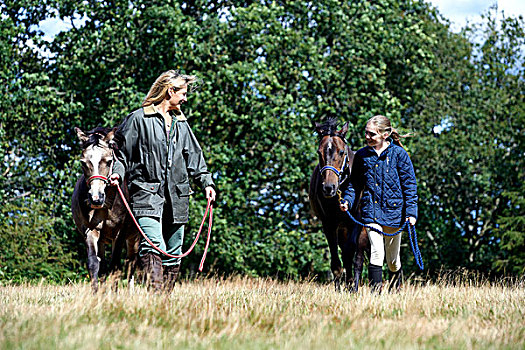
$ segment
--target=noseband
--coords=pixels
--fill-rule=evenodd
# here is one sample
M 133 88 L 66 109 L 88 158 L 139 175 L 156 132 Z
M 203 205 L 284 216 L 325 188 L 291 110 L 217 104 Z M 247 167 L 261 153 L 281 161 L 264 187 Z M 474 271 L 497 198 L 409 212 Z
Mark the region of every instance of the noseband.
M 87 185 L 90 186 L 92 181 L 98 180 L 102 181 L 106 184 L 108 184 L 110 182 L 108 177 L 101 175 L 93 175 L 86 180 Z M 114 162 L 114 153 L 113 148 L 111 152 L 113 161 L 112 161 L 108 174 L 111 175 L 112 173 L 113 166 Z
M 86 181 L 88 185 L 90 185 L 92 181 L 96 180 L 100 180 L 107 184 L 109 181 L 108 177 L 100 175 L 94 175 L 90 177 Z
M 346 165 L 347 158 L 346 149 L 345 151 L 345 155 L 341 169 L 337 169 L 336 167 L 328 165 L 325 166 L 320 169 L 320 173 L 323 174 L 325 171 L 330 170 L 334 172 L 340 179 L 341 175 L 345 169 Z
M 343 183 L 347 179 L 345 177 L 341 182 L 341 177 L 345 170 L 347 165 L 347 154 L 348 156 L 346 141 L 344 138 L 339 135 L 335 134 L 337 135 L 327 135 L 325 136 L 339 137 L 344 141 L 345 147 L 345 153 L 342 165 L 340 169 L 338 169 L 335 167 L 330 165 L 326 165 L 320 169 L 320 172 L 322 176 L 324 172 L 328 170 L 332 171 L 338 176 L 339 180 L 339 184 Z

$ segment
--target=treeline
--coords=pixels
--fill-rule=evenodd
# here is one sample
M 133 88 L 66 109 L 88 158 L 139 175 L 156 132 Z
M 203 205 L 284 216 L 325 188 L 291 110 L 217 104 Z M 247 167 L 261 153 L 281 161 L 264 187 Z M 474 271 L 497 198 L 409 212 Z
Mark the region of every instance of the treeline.
M 314 2 L 290 1 L 130 1 L 6 0 L 1 3 L 0 53 L 0 280 L 47 279 L 58 281 L 86 276 L 84 238 L 74 230 L 69 205 L 74 184 L 80 172 L 80 149 L 73 127 L 117 126 L 127 113 L 139 107 L 152 82 L 164 70 L 177 69 L 202 79 L 184 109 L 202 146 L 220 191 L 207 267 L 212 272 L 287 277 L 325 276 L 329 270 L 326 244 L 319 222 L 310 215 L 307 193 L 309 178 L 317 160 L 313 122 L 332 116 L 351 123 L 348 138 L 354 150 L 363 146 L 364 121 L 376 114 L 385 114 L 402 130 L 415 135 L 405 142 L 415 166 L 420 196 L 419 243 L 428 273 L 461 267 L 486 273 L 519 275 L 525 273 L 524 126 L 524 18 L 497 19 L 496 9 L 486 14 L 483 23 L 453 34 L 446 20 L 426 2 L 410 0 L 345 1 L 319 0 Z M 37 24 L 48 17 L 83 19 L 81 23 L 47 41 Z M 195 195 L 191 208 L 192 232 L 203 213 L 205 201 L 201 193 Z M 408 271 L 418 272 L 407 243 L 402 256 Z M 188 271 L 199 260 L 198 253 L 182 262 Z

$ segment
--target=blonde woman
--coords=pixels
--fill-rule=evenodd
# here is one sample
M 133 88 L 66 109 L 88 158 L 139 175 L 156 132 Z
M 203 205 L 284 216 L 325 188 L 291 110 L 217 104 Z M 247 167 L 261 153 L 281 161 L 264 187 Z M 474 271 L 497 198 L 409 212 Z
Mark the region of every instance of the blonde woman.
M 357 204 L 356 199 L 362 191 L 362 195 L 360 203 L 361 215 L 361 221 L 365 224 L 385 233 L 394 233 L 408 220 L 412 226 L 416 224 L 418 208 L 417 184 L 412 163 L 409 156 L 402 146 L 400 139 L 408 135 L 401 136 L 391 125 L 390 121 L 387 117 L 379 115 L 370 119 L 366 125 L 365 135 L 367 146 L 359 150 L 355 156 L 349 185 L 344 191 L 341 209 L 345 211 Z M 367 231 L 371 246 L 371 254 L 369 268 L 369 277 L 373 291 L 380 291 L 382 286 L 382 268 L 385 256 L 391 275 L 391 287 L 400 288 L 403 277 L 400 258 L 401 233 L 392 237 L 386 236 L 367 228 Z
M 205 191 L 206 198 L 214 201 L 216 196 L 214 183 L 206 165 L 201 148 L 180 108 L 187 100 L 188 89 L 196 80 L 195 76 L 181 74 L 177 71 L 170 70 L 161 74 L 153 84 L 140 108 L 129 114 L 117 130 L 115 138 L 117 145 L 114 173 L 109 180 L 115 185 L 126 176 L 129 186 L 131 208 L 145 234 L 159 248 L 172 255 L 181 255 L 184 233 L 184 227 L 188 220 L 189 197 L 191 193 L 189 177 Z M 167 290 L 172 289 L 180 270 L 180 259 L 162 256 L 142 237 L 139 250 L 140 264 L 146 273 L 150 284 L 155 290 L 160 290 L 165 280 Z

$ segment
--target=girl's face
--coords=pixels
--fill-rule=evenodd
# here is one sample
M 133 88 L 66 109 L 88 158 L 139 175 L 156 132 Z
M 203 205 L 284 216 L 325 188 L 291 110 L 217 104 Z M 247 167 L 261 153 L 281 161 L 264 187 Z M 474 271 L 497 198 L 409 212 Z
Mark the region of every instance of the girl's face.
M 379 149 L 382 147 L 385 141 L 388 137 L 387 133 L 382 134 L 381 135 L 376 125 L 371 124 L 367 124 L 365 131 L 365 138 L 368 145 L 368 146 Z

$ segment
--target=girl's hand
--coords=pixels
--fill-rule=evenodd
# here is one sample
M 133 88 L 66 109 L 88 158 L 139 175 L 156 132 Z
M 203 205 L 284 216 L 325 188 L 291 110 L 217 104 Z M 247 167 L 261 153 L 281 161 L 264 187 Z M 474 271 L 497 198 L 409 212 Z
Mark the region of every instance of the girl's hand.
M 340 203 L 340 208 L 341 210 L 346 212 L 347 210 L 348 212 L 348 201 L 344 200 L 346 201 Z
M 408 216 L 407 221 L 409 221 L 410 225 L 415 226 L 416 222 L 417 221 L 415 217 L 409 217 Z

